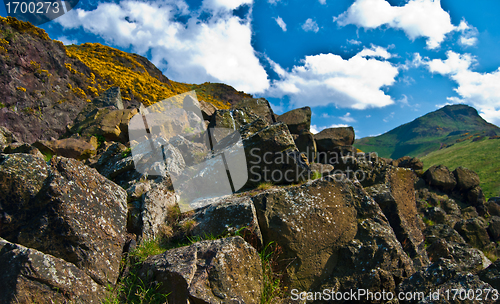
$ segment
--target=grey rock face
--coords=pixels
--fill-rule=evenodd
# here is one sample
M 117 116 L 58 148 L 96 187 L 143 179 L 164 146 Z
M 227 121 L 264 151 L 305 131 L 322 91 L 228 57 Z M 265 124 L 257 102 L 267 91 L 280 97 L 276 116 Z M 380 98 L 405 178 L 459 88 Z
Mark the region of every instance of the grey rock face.
M 145 281 L 160 284 L 157 291 L 165 294 L 170 293 L 168 299 L 169 303 L 177 304 L 190 302 L 195 303 L 260 303 L 262 284 L 262 268 L 260 258 L 256 250 L 247 243 L 240 237 L 231 237 L 219 240 L 198 242 L 189 246 L 169 250 L 162 254 L 150 257 L 143 263 L 139 276 Z

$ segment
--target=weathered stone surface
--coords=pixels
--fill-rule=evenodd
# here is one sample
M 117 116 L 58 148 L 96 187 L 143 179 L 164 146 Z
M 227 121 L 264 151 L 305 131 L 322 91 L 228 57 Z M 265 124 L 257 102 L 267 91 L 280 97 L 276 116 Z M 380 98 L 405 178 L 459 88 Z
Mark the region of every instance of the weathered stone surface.
M 255 208 L 252 201 L 246 197 L 231 197 L 220 199 L 201 209 L 197 210 L 195 214 L 186 220 L 195 220 L 196 224 L 191 234 L 203 237 L 206 235 L 218 236 L 224 234 L 233 234 L 238 231 L 246 241 L 257 249 L 261 248 L 262 244 L 262 235 L 259 227 Z
M 328 175 L 334 170 L 334 166 L 333 166 L 329 164 L 311 163 L 310 166 L 311 170 L 314 171 L 321 173 L 323 175 Z
M 478 275 L 481 279 L 483 281 L 488 283 L 494 288 L 498 290 L 500 290 L 500 259 L 498 259 L 487 268 L 479 272 Z
M 212 104 L 202 100 L 198 103 L 200 103 L 200 109 L 204 120 L 208 120 L 209 121 L 215 112 L 215 111 L 219 110 Z
M 271 182 L 276 184 L 291 183 L 298 181 L 302 179 L 306 179 L 310 170 L 308 166 L 307 161 L 300 158 L 294 142 L 286 125 L 282 123 L 277 123 L 267 127 L 243 140 L 243 146 L 245 150 L 248 173 L 248 181 L 247 185 L 255 185 L 264 182 Z
M 490 236 L 493 241 L 499 241 L 500 239 L 500 217 L 498 216 L 492 216 L 489 221 L 489 224 L 487 230 Z
M 250 113 L 244 111 L 240 109 L 233 109 L 229 110 L 217 110 L 212 117 L 211 122 L 210 120 L 209 128 L 224 128 L 230 130 L 235 131 L 259 118 L 257 115 Z M 217 141 L 219 141 L 230 134 L 228 133 L 216 133 L 212 135 Z
M 486 200 L 483 192 L 480 186 L 476 186 L 468 191 L 466 194 L 466 199 L 469 204 L 475 207 L 479 215 L 483 216 L 487 212 L 486 205 L 485 207 Z
M 2 283 L 0 285 L 0 302 L 5 304 L 12 303 L 66 303 L 67 301 L 75 303 L 101 303 L 105 296 L 105 287 L 99 285 L 95 282 L 84 272 L 72 264 L 66 261 L 30 248 L 8 242 L 0 237 L 0 275 Z
M 284 122 L 289 127 L 290 133 L 295 134 L 299 134 L 303 130 L 308 132 L 310 131 L 311 117 L 311 111 L 310 107 L 304 107 L 302 108 L 295 109 L 278 116 L 278 121 Z
M 417 158 L 415 157 L 404 156 L 392 162 L 392 165 L 398 167 L 409 168 L 413 170 L 422 170 L 423 168 L 423 162 Z
M 0 236 L 6 240 L 50 254 L 74 264 L 85 272 L 101 285 L 116 283 L 124 240 L 126 220 L 126 192 L 121 188 L 101 175 L 97 171 L 86 166 L 76 160 L 57 157 L 52 159 L 49 166 L 41 159 L 25 154 L 13 154 L 2 157 L 0 161 L 0 177 L 3 195 L 0 200 L 3 218 Z
M 496 197 L 492 198 L 490 198 L 486 204 L 486 207 L 490 215 L 493 215 L 500 216 L 500 198 Z
M 40 150 L 33 146 L 28 144 L 22 143 L 12 143 L 5 147 L 3 153 L 8 154 L 18 153 L 29 154 L 42 158 L 44 158 L 44 156 L 40 151 Z
M 232 108 L 239 109 L 250 115 L 254 115 L 255 116 L 264 118 L 270 125 L 276 122 L 272 109 L 269 103 L 266 99 L 262 98 L 246 98 L 237 102 Z
M 457 182 L 457 188 L 460 190 L 468 190 L 478 186 L 480 182 L 479 177 L 475 172 L 469 169 L 462 167 L 457 167 L 453 172 L 455 178 Z
M 455 187 L 456 181 L 454 176 L 448 169 L 448 168 L 442 165 L 435 166 L 429 168 L 424 174 L 424 178 L 429 184 L 438 188 L 446 191 L 451 190 Z
M 465 240 L 462 237 L 457 231 L 447 225 L 441 224 L 431 226 L 427 227 L 424 231 L 425 239 L 427 244 L 431 244 L 440 239 L 446 240 L 448 242 L 452 242 L 462 244 L 466 244 Z
M 92 104 L 95 108 L 99 108 L 112 106 L 119 110 L 123 110 L 125 108 L 124 107 L 121 95 L 120 87 L 111 87 L 96 98 L 92 100 Z
M 453 242 L 448 242 L 443 239 L 438 239 L 427 247 L 427 252 L 430 260 L 433 262 L 437 262 L 441 258 L 449 259 L 458 265 L 458 269 L 461 271 L 469 271 L 476 272 L 484 269 L 492 263 L 481 251 L 466 244 L 462 244 Z
M 4 126 L 0 126 L 0 152 L 2 148 L 2 147 L 6 146 L 12 143 L 19 142 L 19 141 L 16 136 L 5 127 Z
M 67 139 L 55 140 L 50 140 L 38 141 L 33 144 L 33 146 L 39 149 L 43 154 L 48 155 L 57 155 L 80 160 L 86 159 L 95 155 L 96 151 L 95 147 L 86 141 L 72 138 L 65 138 Z
M 398 282 L 411 274 L 413 270 L 411 260 L 403 250 L 381 209 L 360 187 L 356 187 L 350 181 L 336 181 L 333 175 L 304 185 L 283 189 L 272 189 L 259 194 L 253 198 L 265 244 L 273 241 L 283 248 L 282 260 L 289 265 L 287 271 L 292 283 L 292 288 L 303 290 L 319 290 L 335 286 L 338 291 L 361 287 L 376 290 L 386 287 L 394 289 L 394 282 Z M 379 280 L 367 280 L 370 274 L 384 268 L 380 275 L 392 283 L 386 286 Z
M 417 272 L 400 284 L 399 288 L 399 292 L 415 294 L 419 292 L 420 300 L 411 302 L 424 303 L 462 303 L 462 301 L 453 300 L 452 289 L 479 290 L 492 289 L 492 286 L 482 281 L 476 276 L 469 273 L 465 274 L 459 273 L 460 269 L 458 265 L 447 259 L 441 259 L 428 267 Z M 480 301 L 467 301 L 467 303 L 495 303 L 491 296 L 488 300 Z M 431 297 L 434 295 L 429 293 L 431 291 L 439 293 L 439 300 Z M 450 294 L 449 298 L 444 295 Z
M 162 254 L 150 257 L 144 262 L 139 274 L 144 282 L 153 282 L 158 285 L 158 292 L 166 294 L 171 293 L 168 297 L 169 303 L 260 303 L 262 284 L 262 268 L 260 258 L 256 250 L 247 243 L 240 237 L 230 237 L 211 241 L 203 241 L 184 247 L 169 250 Z
M 415 193 L 414 184 L 415 176 L 412 171 L 404 168 L 395 168 L 388 171 L 386 183 L 373 186 L 365 189 L 375 200 L 379 205 L 387 218 L 399 241 L 403 245 L 403 249 L 407 252 L 417 265 L 424 266 L 428 263 L 424 248 L 424 239 L 420 228 L 415 200 Z
M 200 163 L 207 156 L 208 150 L 206 145 L 200 143 L 196 143 L 189 140 L 180 135 L 178 135 L 172 138 L 171 138 L 169 142 L 180 151 L 185 162 L 186 166 L 191 166 Z
M 167 221 L 168 212 L 171 212 L 177 201 L 175 193 L 173 192 L 169 183 L 160 179 L 158 183 L 153 183 L 150 190 L 144 194 L 142 205 L 141 222 L 142 224 L 140 236 L 141 241 L 151 240 L 160 235 L 164 226 L 168 224 Z
M 335 147 L 342 146 L 352 146 L 354 142 L 355 136 L 353 127 L 341 127 L 339 128 L 331 128 L 325 129 L 318 133 L 314 135 L 316 142 L 317 148 L 319 152 L 325 152 L 332 151 Z
M 294 139 L 294 141 L 296 145 L 298 150 L 306 155 L 310 163 L 314 162 L 316 159 L 317 148 L 314 136 L 311 132 L 307 131 L 303 130 L 305 131 L 301 131 L 298 137 Z
M 484 247 L 490 243 L 490 240 L 486 229 L 486 225 L 487 225 L 484 221 L 479 218 L 472 218 L 474 219 L 463 220 L 455 224 L 454 228 L 464 239 L 467 243 L 475 247 L 480 249 Z

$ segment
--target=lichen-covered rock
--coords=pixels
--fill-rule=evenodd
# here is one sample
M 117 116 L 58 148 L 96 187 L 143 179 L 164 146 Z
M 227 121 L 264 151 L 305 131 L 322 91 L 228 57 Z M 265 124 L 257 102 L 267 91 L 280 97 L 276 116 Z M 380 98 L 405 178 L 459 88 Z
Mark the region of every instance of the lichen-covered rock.
M 0 126 L 0 146 L 5 146 L 12 143 L 16 142 L 20 142 L 19 141 L 16 136 L 5 127 L 4 126 Z
M 72 264 L 64 260 L 42 252 L 9 242 L 0 238 L 0 275 L 2 283 L 0 285 L 0 302 L 5 304 L 14 303 L 64 303 L 68 302 L 77 303 L 101 303 L 106 295 L 104 286 L 99 285 L 89 276 L 83 271 Z
M 65 138 L 67 139 L 55 140 L 48 140 L 38 141 L 33 144 L 33 146 L 39 149 L 43 154 L 48 155 L 57 155 L 80 160 L 86 159 L 91 157 L 96 154 L 96 150 L 94 146 L 84 140 L 72 138 Z
M 429 245 L 427 251 L 429 258 L 432 262 L 436 262 L 441 258 L 449 259 L 458 265 L 458 269 L 461 271 L 471 271 L 476 272 L 484 269 L 492 263 L 483 253 L 483 252 L 466 244 L 461 243 L 449 242 L 443 239 L 438 239 Z
M 12 143 L 5 147 L 3 153 L 8 154 L 18 153 L 29 154 L 36 156 L 40 158 L 44 158 L 44 155 L 40 152 L 41 151 L 32 145 L 27 144 L 23 143 Z
M 265 182 L 277 184 L 289 184 L 298 181 L 307 179 L 310 171 L 307 160 L 300 157 L 293 140 L 286 125 L 282 123 L 276 123 L 265 128 L 243 140 L 243 146 L 245 151 L 248 171 L 248 181 L 247 185 L 255 185 Z
M 381 209 L 362 189 L 347 181 L 338 181 L 339 176 L 332 175 L 301 186 L 268 190 L 253 197 L 265 245 L 274 240 L 283 250 L 282 258 L 289 265 L 287 271 L 292 283 L 292 288 L 303 290 L 322 290 L 327 287 L 336 286 L 336 289 L 344 290 L 361 287 L 377 290 L 387 287 L 394 289 L 394 282 L 398 282 L 413 272 L 412 262 L 402 248 Z M 386 286 L 379 280 L 367 282 L 371 272 L 378 272 L 381 268 L 380 276 L 392 282 Z
M 351 127 L 340 127 L 338 128 L 331 128 L 325 129 L 318 133 L 314 135 L 316 142 L 317 148 L 319 152 L 324 152 L 333 151 L 334 148 L 340 146 L 352 146 L 354 142 L 355 136 L 354 129 Z
M 455 224 L 454 228 L 464 239 L 467 243 L 477 248 L 483 248 L 491 243 L 486 229 L 487 224 L 481 217 L 474 218 L 460 221 Z
M 100 284 L 105 285 L 109 283 L 114 284 L 117 279 L 124 240 L 127 210 L 126 201 L 127 196 L 124 190 L 95 171 L 76 160 L 57 157 L 52 159 L 48 166 L 43 160 L 24 154 L 13 154 L 2 157 L 0 161 L 0 178 L 3 195 L 0 200 L 3 218 L 0 236 L 6 240 L 50 254 L 74 264 L 85 272 Z
M 207 155 L 208 151 L 207 146 L 200 143 L 196 143 L 189 140 L 180 135 L 178 135 L 172 138 L 171 138 L 169 142 L 178 149 L 182 156 L 185 162 L 186 166 L 191 166 L 200 163 Z
M 310 165 L 311 170 L 319 173 L 322 175 L 330 175 L 333 170 L 334 170 L 334 166 L 330 165 L 330 164 L 312 163 Z
M 222 128 L 229 130 L 235 131 L 259 118 L 259 116 L 244 111 L 240 109 L 233 109 L 229 110 L 217 110 L 212 117 L 208 127 L 212 129 L 215 128 L 221 129 Z M 221 140 L 230 133 L 222 133 L 220 134 L 216 133 L 211 135 L 215 138 L 216 142 Z
M 304 107 L 302 108 L 295 109 L 278 116 L 278 121 L 284 122 L 289 127 L 290 133 L 295 134 L 300 134 L 302 130 L 309 132 L 310 128 L 311 120 L 311 111 L 310 107 Z
M 144 194 L 142 202 L 141 227 L 140 240 L 143 241 L 150 240 L 161 235 L 164 225 L 168 225 L 167 220 L 168 212 L 171 212 L 177 201 L 175 193 L 172 191 L 171 186 L 166 180 L 161 179 L 157 182 L 152 184 L 150 190 Z
M 485 207 L 486 200 L 483 192 L 480 186 L 477 186 L 467 191 L 466 195 L 465 195 L 467 203 L 475 207 L 479 215 L 483 216 L 486 214 L 487 210 L 486 205 Z
M 386 183 L 375 185 L 366 189 L 379 205 L 390 223 L 398 239 L 403 246 L 403 248 L 419 266 L 424 266 L 428 263 L 424 248 L 424 239 L 420 228 L 418 214 L 415 201 L 415 193 L 414 184 L 415 176 L 412 171 L 404 168 L 395 168 L 388 171 Z
M 453 174 L 457 182 L 457 188 L 460 190 L 468 190 L 478 186 L 480 182 L 479 177 L 475 172 L 469 169 L 462 167 L 457 167 L 453 172 Z
M 459 291 L 462 289 L 466 291 L 471 290 L 477 291 L 479 290 L 483 291 L 487 289 L 493 289 L 490 285 L 482 281 L 475 275 L 468 273 L 460 273 L 460 269 L 458 265 L 447 259 L 441 259 L 428 267 L 417 272 L 400 284 L 399 289 L 403 294 L 410 293 L 413 295 L 417 295 L 421 298 L 414 299 L 409 303 L 464 303 L 457 296 L 453 300 L 454 289 Z M 481 301 L 472 296 L 473 300 L 467 300 L 466 303 L 496 303 L 491 294 L 489 298 L 483 297 Z
M 235 197 L 233 196 L 220 199 L 201 209 L 196 210 L 195 214 L 185 220 L 193 220 L 197 223 L 190 234 L 203 237 L 206 235 L 218 236 L 224 234 L 233 234 L 237 232 L 249 243 L 257 249 L 261 248 L 262 244 L 262 237 L 257 218 L 255 208 L 252 201 L 246 197 Z
M 429 168 L 424 174 L 424 179 L 431 185 L 443 190 L 448 191 L 453 189 L 456 185 L 456 180 L 453 174 L 449 170 L 448 168 L 442 165 L 435 166 Z
M 478 275 L 481 279 L 483 281 L 488 283 L 494 288 L 498 290 L 500 290 L 500 259 L 498 259 L 488 267 L 485 269 L 479 272 Z
M 173 304 L 196 303 L 260 303 L 263 276 L 260 258 L 256 250 L 238 236 L 218 240 L 197 242 L 189 246 L 169 250 L 162 254 L 150 257 L 144 262 L 139 273 L 140 278 L 147 283 L 158 284 L 158 292 L 168 294 L 168 301 Z
M 414 171 L 423 169 L 423 162 L 417 158 L 415 157 L 405 156 L 393 161 L 392 164 L 393 166 L 407 168 L 414 170 Z
M 493 241 L 499 241 L 500 239 L 500 217 L 498 216 L 492 216 L 489 221 L 489 226 L 488 224 L 487 230 L 490 236 Z
M 262 98 L 244 98 L 237 102 L 232 108 L 239 109 L 250 115 L 255 115 L 253 116 L 261 117 L 265 120 L 270 124 L 277 122 L 274 117 L 274 113 L 269 103 L 266 99 Z

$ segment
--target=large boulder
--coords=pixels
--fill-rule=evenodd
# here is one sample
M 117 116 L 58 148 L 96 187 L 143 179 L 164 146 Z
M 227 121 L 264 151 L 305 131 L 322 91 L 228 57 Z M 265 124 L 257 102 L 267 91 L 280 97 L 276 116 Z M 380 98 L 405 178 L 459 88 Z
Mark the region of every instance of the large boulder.
M 0 156 L 0 183 L 1 191 L 4 195 L 0 196 L 0 213 L 2 217 L 0 236 L 8 241 L 41 251 L 74 264 L 101 285 L 114 284 L 118 278 L 121 256 L 123 248 L 127 214 L 126 193 L 122 188 L 102 176 L 94 169 L 89 168 L 77 160 L 58 157 L 52 158 L 50 165 L 38 158 L 25 154 L 13 154 Z
M 492 216 L 489 221 L 489 226 L 488 224 L 487 230 L 492 240 L 496 242 L 496 241 L 500 241 L 500 217 L 498 216 Z
M 275 116 L 269 102 L 263 98 L 244 98 L 236 103 L 236 104 L 232 107 L 236 109 L 240 109 L 249 115 L 253 115 L 256 116 L 261 117 L 266 120 L 269 124 L 276 123 Z
M 48 156 L 57 155 L 80 160 L 86 159 L 91 157 L 96 154 L 96 148 L 91 144 L 85 141 L 80 139 L 70 138 L 58 140 L 43 140 L 35 142 L 33 146 L 39 149 L 41 153 Z
M 355 135 L 353 127 L 340 127 L 338 128 L 331 128 L 325 129 L 318 133 L 314 135 L 316 142 L 318 152 L 329 152 L 334 150 L 334 148 L 341 146 L 350 146 L 354 143 Z
M 1 148 L 15 142 L 19 142 L 19 141 L 16 136 L 5 127 L 1 126 L 0 127 L 0 151 L 3 149 Z
M 260 303 L 263 279 L 261 261 L 257 251 L 240 237 L 238 236 L 210 241 L 203 241 L 184 247 L 169 250 L 162 254 L 150 257 L 144 262 L 138 276 L 146 283 L 150 282 L 155 284 L 159 293 L 168 294 L 168 302 L 173 304 L 190 303 Z
M 372 291 L 395 289 L 395 283 L 410 275 L 413 271 L 412 262 L 402 248 L 381 209 L 361 188 L 346 180 L 338 180 L 339 176 L 333 175 L 299 186 L 267 190 L 253 197 L 265 245 L 273 241 L 281 247 L 283 253 L 279 258 L 284 262 L 293 287 L 302 290 L 322 290 L 328 287 L 343 291 L 353 288 L 366 288 Z M 370 279 L 374 273 L 378 279 Z
M 392 164 L 393 166 L 405 168 L 409 168 L 415 171 L 424 169 L 423 168 L 423 162 L 417 158 L 415 157 L 405 156 L 393 161 Z
M 398 239 L 403 246 L 403 248 L 418 266 L 426 266 L 428 262 L 424 249 L 424 238 L 420 229 L 419 215 L 417 211 L 414 186 L 415 174 L 410 170 L 403 168 L 395 168 L 390 170 L 387 174 L 386 183 L 375 185 L 366 189 L 379 205 L 387 218 Z
M 310 171 L 308 164 L 307 159 L 303 159 L 296 147 L 292 137 L 286 125 L 282 123 L 276 123 L 265 128 L 243 140 L 243 146 L 245 151 L 248 171 L 248 181 L 247 185 L 255 185 L 265 182 L 277 184 L 288 184 L 307 179 Z
M 462 167 L 457 167 L 453 172 L 453 174 L 456 180 L 458 189 L 463 191 L 471 189 L 478 186 L 480 182 L 479 177 L 475 172 L 469 169 Z
M 310 107 L 306 106 L 306 107 L 295 109 L 278 116 L 278 121 L 284 122 L 289 127 L 290 133 L 295 134 L 300 134 L 301 131 L 310 131 L 311 117 L 311 111 Z
M 169 212 L 173 212 L 173 207 L 177 204 L 176 194 L 172 191 L 171 186 L 165 179 L 159 179 L 159 181 L 151 185 L 151 189 L 145 193 L 142 197 L 141 227 L 141 231 L 139 235 L 141 241 L 145 241 L 153 239 L 160 236 L 165 226 L 168 225 L 167 219 Z
M 454 228 L 464 239 L 467 243 L 477 248 L 481 249 L 490 244 L 490 239 L 486 229 L 487 223 L 480 217 L 460 221 L 455 224 Z
M 453 189 L 456 185 L 456 180 L 453 174 L 449 170 L 446 166 L 440 165 L 434 165 L 427 170 L 424 174 L 424 178 L 429 185 L 436 187 L 445 191 L 449 191 Z
M 262 245 L 262 237 L 257 218 L 255 208 L 252 201 L 247 197 L 237 197 L 232 196 L 220 199 L 203 208 L 196 210 L 195 214 L 185 220 L 194 220 L 196 224 L 190 234 L 203 237 L 210 236 L 215 237 L 226 234 L 233 234 L 238 233 L 243 236 L 245 240 L 257 249 L 260 249 Z
M 79 303 L 101 303 L 104 299 L 106 295 L 104 286 L 99 285 L 88 275 L 83 271 L 72 264 L 64 260 L 42 252 L 16 244 L 12 243 L 0 238 L 0 276 L 2 279 L 2 284 L 0 284 L 0 302 L 5 304 L 14 303 L 64 303 L 68 302 Z
M 483 270 L 478 273 L 479 277 L 485 282 L 489 283 L 492 287 L 498 290 L 500 290 L 500 259 L 498 259 L 487 268 Z

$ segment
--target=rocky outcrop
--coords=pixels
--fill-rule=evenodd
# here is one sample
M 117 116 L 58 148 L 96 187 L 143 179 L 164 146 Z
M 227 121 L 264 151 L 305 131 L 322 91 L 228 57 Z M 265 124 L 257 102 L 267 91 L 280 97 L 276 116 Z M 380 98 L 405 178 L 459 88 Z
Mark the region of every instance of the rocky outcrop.
M 83 140 L 72 138 L 65 138 L 67 139 L 44 141 L 37 141 L 32 145 L 37 148 L 45 155 L 51 156 L 56 155 L 63 156 L 69 158 L 73 158 L 79 160 L 84 160 L 96 155 L 96 148 L 91 144 Z
M 467 190 L 469 190 L 478 186 L 479 186 L 479 176 L 473 171 L 463 167 L 457 167 L 453 172 L 454 177 L 457 182 L 457 188 L 462 191 Z
M 432 166 L 424 173 L 424 177 L 429 184 L 443 190 L 451 190 L 457 185 L 456 180 L 454 176 L 447 167 L 440 165 L 436 166 Z
M 395 282 L 399 282 L 413 272 L 412 262 L 404 252 L 393 231 L 379 206 L 360 188 L 348 181 L 336 181 L 334 175 L 305 185 L 284 189 L 271 189 L 253 198 L 265 244 L 274 241 L 283 248 L 282 260 L 288 264 L 287 272 L 291 279 L 292 286 L 301 290 L 322 290 L 329 286 L 341 290 L 352 288 L 368 288 L 372 290 L 395 289 Z M 378 280 L 363 280 L 364 276 L 376 272 Z M 391 281 L 386 287 L 382 281 Z
M 203 241 L 184 247 L 169 250 L 162 254 L 148 258 L 143 264 L 139 274 L 144 282 L 154 282 L 158 287 L 157 291 L 164 294 L 168 294 L 168 302 L 175 304 L 188 303 L 260 303 L 262 284 L 262 268 L 260 259 L 256 250 L 248 244 L 240 237 L 231 237 L 212 241 Z
M 335 148 L 341 146 L 351 146 L 354 142 L 355 136 L 353 127 L 341 127 L 339 128 L 331 128 L 325 129 L 318 133 L 314 135 L 316 142 L 317 148 L 319 152 L 327 152 L 334 151 Z
M 105 287 L 98 284 L 89 276 L 83 271 L 72 264 L 64 260 L 42 252 L 9 242 L 0 238 L 0 276 L 2 279 L 2 283 L 0 287 L 0 303 L 64 303 L 68 302 L 83 303 L 101 303 L 102 299 L 106 296 Z
M 274 117 L 274 113 L 269 103 L 266 99 L 262 98 L 244 98 L 237 102 L 233 107 L 233 108 L 241 110 L 249 115 L 254 115 L 258 117 L 261 117 L 269 123 L 271 124 L 276 122 Z
M 259 226 L 255 208 L 252 201 L 246 197 L 237 198 L 233 197 L 229 197 L 220 199 L 209 205 L 196 211 L 194 215 L 187 218 L 185 221 L 193 221 L 196 223 L 191 232 L 192 235 L 203 237 L 210 236 L 215 237 L 228 234 L 233 236 L 236 232 L 243 237 L 246 241 L 257 249 L 261 249 L 263 244 L 262 235 Z
M 72 263 L 101 285 L 113 284 L 117 281 L 121 254 L 123 249 L 126 220 L 126 194 L 124 190 L 101 175 L 96 171 L 75 160 L 58 157 L 52 159 L 49 165 L 40 159 L 26 154 L 1 155 L 0 166 L 0 186 L 4 195 L 0 199 L 2 222 L 1 237 L 11 242 L 35 249 Z
M 317 149 L 316 142 L 312 133 L 308 131 L 301 131 L 297 138 L 294 138 L 294 141 L 298 150 L 306 155 L 307 158 L 310 163 L 315 162 L 316 160 Z
M 278 121 L 284 122 L 289 127 L 290 133 L 295 134 L 299 134 L 303 131 L 310 132 L 311 116 L 311 111 L 310 107 L 302 107 L 304 108 L 295 109 L 278 116 Z

